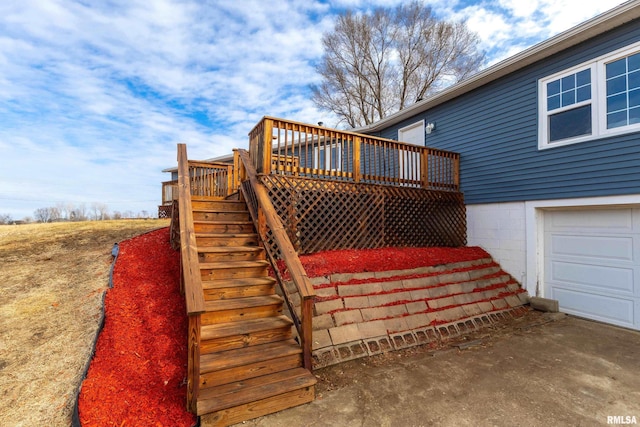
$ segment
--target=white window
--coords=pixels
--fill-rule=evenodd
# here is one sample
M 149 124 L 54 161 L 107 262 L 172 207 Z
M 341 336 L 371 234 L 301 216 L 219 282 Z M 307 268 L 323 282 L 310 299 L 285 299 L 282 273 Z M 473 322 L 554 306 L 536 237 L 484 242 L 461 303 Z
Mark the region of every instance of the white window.
M 640 42 L 636 44 L 540 80 L 538 84 L 539 90 L 539 148 L 544 149 L 586 141 L 601 137 L 640 130 Z
M 398 141 L 403 142 L 410 143 L 416 145 L 425 146 L 425 129 L 424 120 L 421 120 L 408 126 L 402 128 L 398 130 Z

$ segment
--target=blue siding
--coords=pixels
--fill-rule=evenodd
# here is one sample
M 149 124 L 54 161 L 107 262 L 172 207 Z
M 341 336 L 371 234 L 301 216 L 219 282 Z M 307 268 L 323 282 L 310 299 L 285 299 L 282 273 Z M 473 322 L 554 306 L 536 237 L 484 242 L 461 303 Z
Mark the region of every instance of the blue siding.
M 513 201 L 634 194 L 640 193 L 640 132 L 633 133 L 538 151 L 537 107 L 537 80 L 602 55 L 640 40 L 640 24 L 636 21 L 525 68 L 378 133 L 382 137 L 395 139 L 399 129 L 421 119 L 437 123 L 436 131 L 426 137 L 426 146 L 459 152 L 461 156 L 460 166 L 461 184 L 467 204 Z

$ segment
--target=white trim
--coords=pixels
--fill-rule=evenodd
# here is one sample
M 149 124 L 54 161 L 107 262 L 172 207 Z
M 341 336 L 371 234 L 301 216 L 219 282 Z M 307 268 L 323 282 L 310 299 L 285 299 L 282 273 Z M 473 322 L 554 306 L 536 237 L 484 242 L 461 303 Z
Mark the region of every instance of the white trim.
M 566 208 L 627 206 L 631 205 L 640 206 L 640 194 L 634 195 L 599 197 L 529 201 L 525 202 L 525 221 L 526 269 L 527 273 L 525 287 L 531 296 L 539 296 L 544 297 L 544 210 Z

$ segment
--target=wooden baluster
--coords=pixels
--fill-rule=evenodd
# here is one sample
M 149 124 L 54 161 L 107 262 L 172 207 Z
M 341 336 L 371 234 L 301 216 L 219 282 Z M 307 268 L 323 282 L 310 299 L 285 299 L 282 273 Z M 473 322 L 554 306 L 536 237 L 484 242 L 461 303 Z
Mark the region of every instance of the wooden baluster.
M 421 186 L 426 189 L 429 188 L 429 182 L 428 178 L 429 174 L 428 168 L 429 168 L 428 158 L 429 158 L 429 149 L 421 149 L 421 163 L 420 167 L 421 171 Z
M 301 344 L 303 351 L 303 366 L 310 371 L 313 371 L 312 356 L 312 324 L 314 300 L 314 297 L 305 297 L 302 302 L 302 331 Z
M 361 176 L 361 145 L 362 143 L 361 138 L 356 136 L 353 140 L 352 145 L 353 143 L 353 159 L 352 164 L 353 178 L 356 183 L 360 182 Z
M 309 162 L 310 155 L 309 154 L 309 140 L 308 142 L 309 131 L 308 127 L 305 126 L 304 131 L 304 150 L 305 154 L 304 156 L 305 162 L 304 167 L 308 169 L 310 167 Z M 300 165 L 301 167 L 304 165 Z M 306 174 L 307 170 L 305 170 Z
M 453 161 L 454 174 L 453 179 L 454 189 L 459 192 L 460 186 L 460 155 L 455 153 Z

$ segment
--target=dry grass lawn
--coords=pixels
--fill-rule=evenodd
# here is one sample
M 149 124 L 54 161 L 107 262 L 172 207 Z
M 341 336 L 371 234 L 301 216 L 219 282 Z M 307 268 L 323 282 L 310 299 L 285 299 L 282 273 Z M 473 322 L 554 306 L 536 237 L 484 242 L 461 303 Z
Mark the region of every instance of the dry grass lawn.
M 108 221 L 0 226 L 0 426 L 70 426 L 75 397 L 90 356 L 100 320 L 103 294 L 107 289 L 113 243 L 121 241 L 151 230 L 168 226 L 168 220 L 120 220 Z

